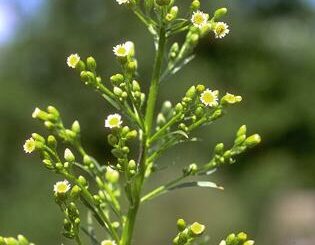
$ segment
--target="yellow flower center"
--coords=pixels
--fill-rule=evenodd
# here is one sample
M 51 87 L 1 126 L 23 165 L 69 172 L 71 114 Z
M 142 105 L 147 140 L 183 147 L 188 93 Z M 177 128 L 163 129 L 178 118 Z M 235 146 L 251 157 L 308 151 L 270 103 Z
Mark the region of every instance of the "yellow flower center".
M 205 226 L 196 222 L 191 225 L 191 230 L 194 234 L 198 235 L 204 232 L 205 228 Z
M 220 35 L 224 33 L 226 29 L 224 25 L 217 25 L 216 28 L 216 32 L 219 36 Z
M 57 189 L 56 187 L 58 193 L 63 193 L 67 192 L 68 188 L 68 185 L 64 183 L 61 183 L 57 185 Z
M 122 47 L 119 47 L 117 50 L 117 54 L 119 55 L 123 55 L 121 56 L 126 55 L 126 51 L 127 53 L 126 48 Z
M 194 23 L 198 25 L 199 25 L 203 24 L 205 20 L 203 16 L 200 14 L 196 14 L 194 17 Z
M 112 126 L 118 126 L 119 122 L 119 119 L 116 117 L 114 117 L 109 120 L 109 124 Z
M 78 58 L 74 56 L 71 56 L 69 62 L 71 65 L 76 66 L 76 65 L 78 62 Z
M 205 103 L 213 103 L 215 100 L 215 98 L 213 94 L 209 92 L 208 92 L 203 95 L 203 99 Z

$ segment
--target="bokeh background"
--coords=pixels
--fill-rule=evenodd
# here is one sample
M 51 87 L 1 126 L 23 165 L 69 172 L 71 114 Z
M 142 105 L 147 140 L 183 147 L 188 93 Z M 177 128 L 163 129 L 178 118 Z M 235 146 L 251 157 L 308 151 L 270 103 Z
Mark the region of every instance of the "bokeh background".
M 184 190 L 165 195 L 142 207 L 137 224 L 135 241 L 137 245 L 155 244 L 160 245 L 169 244 L 176 231 L 176 219 L 181 217 L 192 223 L 196 220 L 207 225 L 211 244 L 218 244 L 220 239 L 232 231 L 247 231 L 257 240 L 257 244 L 294 245 L 315 245 L 315 239 L 315 126 L 315 0 L 216 0 L 203 2 L 203 9 L 211 12 L 217 7 L 228 7 L 231 13 L 224 19 L 231 24 L 231 34 L 221 41 L 205 38 L 197 49 L 197 58 L 179 74 L 162 85 L 159 104 L 168 99 L 175 103 L 192 83 L 203 82 L 210 87 L 243 95 L 244 101 L 241 105 L 231 108 L 228 115 L 213 125 L 200 130 L 194 134 L 205 138 L 202 142 L 177 146 L 158 162 L 164 170 L 150 180 L 145 190 L 158 185 L 180 172 L 181 168 L 192 162 L 202 163 L 208 159 L 215 142 L 232 143 L 235 132 L 240 125 L 247 124 L 249 132 L 262 134 L 263 143 L 257 148 L 239 159 L 238 164 L 220 170 L 210 179 L 226 187 L 224 192 L 209 190 Z M 37 244 L 54 245 L 63 243 L 72 244 L 61 237 L 62 216 L 52 198 L 52 186 L 58 178 L 45 170 L 36 156 L 26 156 L 22 149 L 23 142 L 33 132 L 47 134 L 40 123 L 31 119 L 31 114 L 35 106 L 44 107 L 51 104 L 60 109 L 65 122 L 69 124 L 77 118 L 81 123 L 84 144 L 99 159 L 110 158 L 103 121 L 112 108 L 92 91 L 82 85 L 77 76 L 65 66 L 65 56 L 76 51 L 83 57 L 93 55 L 98 61 L 100 73 L 106 78 L 119 71 L 112 53 L 113 44 L 132 39 L 136 44 L 142 84 L 146 89 L 152 66 L 153 44 L 150 36 L 131 13 L 111 0 L 0 0 L 0 234 L 5 235 L 25 234 Z

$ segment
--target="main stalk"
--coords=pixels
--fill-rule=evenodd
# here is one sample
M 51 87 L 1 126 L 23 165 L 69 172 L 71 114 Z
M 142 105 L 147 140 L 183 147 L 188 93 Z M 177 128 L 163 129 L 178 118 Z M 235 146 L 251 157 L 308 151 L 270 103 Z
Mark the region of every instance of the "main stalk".
M 139 173 L 134 183 L 132 197 L 133 195 L 133 200 L 129 208 L 125 225 L 124 224 L 123 232 L 121 240 L 120 245 L 130 245 L 132 240 L 135 222 L 139 207 L 140 204 L 141 192 L 145 176 L 146 166 L 146 161 L 148 153 L 149 143 L 149 139 L 151 135 L 152 127 L 158 92 L 162 66 L 164 57 L 166 40 L 166 36 L 164 24 L 161 24 L 157 49 L 155 59 L 152 77 L 149 92 L 147 103 L 145 118 L 145 132 L 143 132 L 142 143 L 142 154 L 140 163 L 139 168 Z

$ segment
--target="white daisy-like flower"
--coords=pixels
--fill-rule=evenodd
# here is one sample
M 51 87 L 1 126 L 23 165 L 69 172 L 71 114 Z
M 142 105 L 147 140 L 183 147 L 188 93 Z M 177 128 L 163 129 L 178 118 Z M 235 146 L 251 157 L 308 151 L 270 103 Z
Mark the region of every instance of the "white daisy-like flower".
M 216 90 L 214 91 L 207 89 L 201 94 L 200 99 L 203 104 L 207 106 L 214 107 L 218 105 L 218 91 Z
M 26 140 L 24 145 L 23 146 L 25 152 L 27 153 L 31 153 L 35 150 L 36 146 L 36 143 L 34 139 L 33 138 L 29 138 L 31 139 Z
M 32 118 L 37 118 L 41 111 L 38 107 L 36 107 L 32 114 Z
M 194 26 L 200 29 L 207 25 L 207 22 L 209 18 L 209 15 L 203 12 L 198 10 L 198 11 L 193 12 L 192 19 L 191 17 L 191 22 L 192 22 Z
M 116 45 L 113 49 L 114 54 L 118 57 L 125 57 L 129 55 L 131 51 L 132 47 L 133 46 L 129 44 L 132 42 L 127 42 L 125 43 Z
M 130 0 L 116 0 L 116 2 L 120 5 L 130 3 Z
M 74 69 L 74 67 L 75 69 L 80 60 L 80 56 L 77 54 L 71 54 L 67 59 L 67 64 L 69 67 Z
M 215 33 L 215 37 L 221 39 L 225 37 L 230 32 L 229 27 L 226 23 L 222 22 L 219 22 L 215 24 L 214 33 Z
M 111 240 L 103 240 L 101 243 L 101 245 L 116 245 L 116 242 Z
M 70 190 L 71 186 L 67 180 L 63 180 L 65 181 L 60 181 L 55 184 L 53 189 L 55 194 L 57 195 L 60 194 L 64 194 L 68 192 Z
M 105 127 L 110 128 L 119 128 L 121 125 L 122 124 L 121 115 L 120 115 L 116 113 L 114 114 L 109 115 L 105 121 Z

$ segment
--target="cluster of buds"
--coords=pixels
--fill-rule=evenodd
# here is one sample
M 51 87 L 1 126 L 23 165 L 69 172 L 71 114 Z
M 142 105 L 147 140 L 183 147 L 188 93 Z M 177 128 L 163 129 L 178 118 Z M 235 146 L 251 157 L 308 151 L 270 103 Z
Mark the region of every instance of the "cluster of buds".
M 237 132 L 233 147 L 225 151 L 225 147 L 223 143 L 220 143 L 215 146 L 214 150 L 214 154 L 215 154 L 213 158 L 205 167 L 206 170 L 210 170 L 207 168 L 211 168 L 223 165 L 224 164 L 231 164 L 235 163 L 235 157 L 245 152 L 247 149 L 252 148 L 259 144 L 261 141 L 261 137 L 257 134 L 252 135 L 248 137 L 246 135 L 247 127 L 244 125 L 240 127 L 240 128 Z
M 188 132 L 196 126 L 201 126 L 210 122 L 214 121 L 222 116 L 227 105 L 239 103 L 242 99 L 241 96 L 236 96 L 228 93 L 219 100 L 219 91 L 215 90 L 206 89 L 205 86 L 200 84 L 200 85 L 190 87 L 186 93 L 185 97 L 183 98 L 181 102 L 176 105 L 175 110 L 177 114 L 180 113 L 184 115 L 183 120 L 179 125 L 180 129 L 186 132 Z
M 253 245 L 256 243 L 252 240 L 249 240 L 247 234 L 243 232 L 239 233 L 237 235 L 233 233 L 233 234 L 228 235 L 226 239 L 221 241 L 219 245 Z
M 68 143 L 73 143 L 79 141 L 80 135 L 80 125 L 78 121 L 74 121 L 70 129 L 66 129 L 63 124 L 59 111 L 54 107 L 52 106 L 48 106 L 46 111 L 36 108 L 32 114 L 32 117 L 39 120 L 43 121 L 46 128 L 56 134 L 63 140 Z
M 34 244 L 29 242 L 23 235 L 19 235 L 18 234 L 17 239 L 12 237 L 6 237 L 8 238 L 2 237 L 0 235 L 0 245 L 34 245 Z
M 130 152 L 130 148 L 126 145 L 127 141 L 131 140 L 136 138 L 138 134 L 136 130 L 131 130 L 128 126 L 120 127 L 120 123 L 119 126 L 113 127 L 111 127 L 112 131 L 107 137 L 109 145 L 113 146 L 112 153 L 117 159 L 117 164 L 114 166 L 120 171 L 126 171 L 133 175 L 134 173 L 135 175 L 136 165 L 134 160 L 128 160 L 128 155 Z M 113 116 L 114 115 L 109 115 L 107 119 L 107 124 L 110 129 L 110 120 L 114 120 L 109 117 Z
M 63 235 L 68 238 L 70 239 L 74 239 L 77 235 L 78 236 L 80 229 L 80 224 L 79 211 L 77 207 L 74 202 L 72 202 L 65 204 L 65 207 L 60 207 L 63 209 L 64 209 L 65 218 L 63 223 L 64 230 Z
M 194 224 L 188 225 L 186 224 L 185 220 L 181 219 L 180 218 L 177 222 L 177 227 L 179 232 L 175 238 L 173 240 L 173 244 L 176 245 L 182 245 L 189 244 L 199 237 L 204 233 L 206 227 L 203 225 L 197 222 L 192 223 Z

